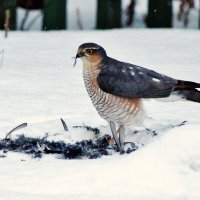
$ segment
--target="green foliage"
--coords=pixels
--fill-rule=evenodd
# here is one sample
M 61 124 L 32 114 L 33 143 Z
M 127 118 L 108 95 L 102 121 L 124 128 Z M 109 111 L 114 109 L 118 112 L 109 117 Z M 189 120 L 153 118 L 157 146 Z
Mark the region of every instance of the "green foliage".
M 45 6 L 46 6 L 44 10 L 43 26 L 43 30 L 59 30 L 66 29 L 66 0 L 54 0 L 48 1 L 50 0 L 45 0 Z
M 121 26 L 121 0 L 98 0 L 97 7 L 97 29 L 103 29 L 120 28 Z
M 149 0 L 148 6 L 148 10 L 147 23 L 147 27 L 154 28 L 168 28 L 172 27 L 172 0 Z

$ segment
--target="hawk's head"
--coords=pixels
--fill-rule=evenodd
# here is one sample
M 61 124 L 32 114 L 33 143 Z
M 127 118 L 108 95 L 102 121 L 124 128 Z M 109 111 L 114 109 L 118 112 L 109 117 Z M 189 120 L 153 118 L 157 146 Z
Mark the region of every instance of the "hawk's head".
M 81 58 L 82 62 L 83 60 L 84 65 L 89 65 L 93 66 L 94 64 L 98 64 L 102 62 L 103 60 L 107 58 L 107 56 L 106 52 L 103 47 L 100 46 L 94 43 L 85 43 L 79 46 L 76 56 L 76 59 L 78 58 Z M 75 59 L 75 64 L 76 62 L 76 61 Z

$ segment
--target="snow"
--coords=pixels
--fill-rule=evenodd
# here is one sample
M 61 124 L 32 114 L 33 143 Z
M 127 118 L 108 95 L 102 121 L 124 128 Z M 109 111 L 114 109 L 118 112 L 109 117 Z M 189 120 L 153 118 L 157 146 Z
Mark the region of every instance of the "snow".
M 199 32 L 194 30 L 138 30 L 124 29 L 122 30 L 98 31 L 28 32 L 10 32 L 8 40 L 0 37 L 0 50 L 4 49 L 4 56 L 3 63 L 0 69 L 0 138 L 4 138 L 7 132 L 20 123 L 27 122 L 29 127 L 14 132 L 12 138 L 23 132 L 26 136 L 41 137 L 47 133 L 51 134 L 49 140 L 63 140 L 67 142 L 72 142 L 95 137 L 94 135 L 81 129 L 74 130 L 72 126 L 85 124 L 100 128 L 101 134 L 110 133 L 106 122 L 98 116 L 86 92 L 82 78 L 82 68 L 80 60 L 73 69 L 74 58 L 78 46 L 85 42 L 94 42 L 104 46 L 109 55 L 120 60 L 150 68 L 164 74 L 180 79 L 199 82 L 200 76 L 200 48 L 196 45 L 200 43 Z M 145 121 L 144 126 L 157 132 L 158 136 L 153 137 L 141 127 L 135 128 L 141 131 L 137 134 L 128 133 L 125 141 L 134 141 L 140 148 L 131 154 L 121 155 L 117 154 L 99 159 L 93 160 L 84 159 L 80 160 L 64 160 L 56 156 L 45 156 L 41 159 L 34 159 L 30 156 L 18 153 L 7 152 L 5 158 L 0 158 L 0 199 L 4 200 L 15 199 L 62 199 L 80 200 L 85 199 L 119 199 L 158 200 L 162 199 L 185 200 L 195 200 L 200 199 L 200 150 L 199 146 L 200 136 L 200 119 L 199 104 L 183 101 L 166 103 L 153 100 L 144 101 L 146 113 L 149 118 Z M 65 120 L 69 128 L 69 133 L 64 132 L 60 119 L 60 116 Z M 172 128 L 173 125 L 179 124 L 187 120 L 185 125 Z M 0 155 L 5 154 L 0 150 Z
M 81 25 L 82 23 L 82 28 L 85 29 L 95 29 L 96 25 L 96 13 L 97 5 L 96 0 L 88 0 L 83 3 L 83 1 L 79 0 L 69 0 L 67 4 L 67 28 L 71 30 L 79 30 L 80 28 L 78 25 L 78 20 L 80 20 Z

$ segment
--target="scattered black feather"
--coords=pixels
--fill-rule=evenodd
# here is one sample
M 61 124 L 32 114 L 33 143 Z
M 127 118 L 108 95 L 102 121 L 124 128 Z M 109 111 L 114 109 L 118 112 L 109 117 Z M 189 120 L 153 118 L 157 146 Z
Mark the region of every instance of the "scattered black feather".
M 0 150 L 3 150 L 4 153 L 8 152 L 8 151 L 25 153 L 28 154 L 32 155 L 33 158 L 40 158 L 45 154 L 55 154 L 60 155 L 61 158 L 66 159 L 80 159 L 85 158 L 94 159 L 99 158 L 103 156 L 106 156 L 111 155 L 119 151 L 116 145 L 114 144 L 109 144 L 110 136 L 106 135 L 95 140 L 85 140 L 78 142 L 74 144 L 67 144 L 62 141 L 54 142 L 56 141 L 47 141 L 46 138 L 48 137 L 41 138 L 37 138 L 25 137 L 24 135 L 20 135 L 15 139 L 6 139 L 0 140 Z M 131 147 L 130 145 L 123 153 L 129 153 L 136 150 L 137 148 L 133 143 Z
M 172 126 L 174 127 L 179 127 L 185 125 L 187 122 L 188 121 L 184 121 L 178 124 Z
M 27 127 L 27 123 L 23 123 L 14 128 L 8 133 L 7 134 L 5 138 L 5 139 L 9 138 L 12 133 L 20 129 Z
M 128 154 L 138 149 L 138 148 L 134 143 L 128 142 L 125 143 L 124 151 L 120 151 L 116 144 L 110 144 L 109 141 L 112 138 L 108 135 L 104 135 L 103 137 L 98 137 L 92 140 L 85 140 L 78 142 L 74 144 L 66 143 L 62 141 L 47 141 L 48 134 L 42 138 L 35 138 L 27 137 L 23 135 L 19 135 L 15 140 L 7 136 L 5 139 L 0 140 L 0 150 L 3 152 L 0 154 L 0 158 L 5 158 L 8 151 L 24 153 L 31 155 L 34 158 L 41 158 L 45 154 L 53 154 L 60 155 L 60 158 L 67 159 L 80 159 L 84 158 L 93 159 L 99 158 L 103 156 L 107 156 L 112 155 L 115 153 L 125 154 L 124 153 Z M 89 126 L 84 125 L 82 126 L 75 126 L 72 128 L 83 128 L 87 130 L 87 131 L 91 131 L 97 136 L 100 132 L 98 128 L 93 128 Z M 156 130 L 146 129 L 147 133 L 152 135 L 152 137 L 157 135 Z M 172 128 L 175 127 L 179 127 L 185 125 L 188 121 L 184 121 L 178 124 L 169 126 Z M 24 123 L 11 131 L 8 135 L 15 130 L 21 127 L 25 127 L 26 124 Z M 134 134 L 136 134 L 140 131 L 135 131 Z
M 73 126 L 73 128 L 82 128 L 88 130 L 86 131 L 90 131 L 94 133 L 95 134 L 99 134 L 100 132 L 101 131 L 97 128 L 93 128 L 90 126 L 84 125 L 82 126 Z
M 154 130 L 153 130 L 146 128 L 147 134 L 151 134 L 152 136 L 153 137 L 158 135 L 156 131 Z
M 65 122 L 61 117 L 60 119 L 61 121 L 64 129 L 65 131 L 69 131 L 69 130 Z

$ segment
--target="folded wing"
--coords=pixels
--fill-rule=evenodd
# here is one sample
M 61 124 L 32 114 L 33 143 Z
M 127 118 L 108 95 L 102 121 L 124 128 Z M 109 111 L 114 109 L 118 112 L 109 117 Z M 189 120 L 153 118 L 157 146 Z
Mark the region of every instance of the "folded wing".
M 98 83 L 100 88 L 105 92 L 114 95 L 122 97 L 131 98 L 159 98 L 168 97 L 174 89 L 174 86 L 177 82 L 177 80 L 148 69 L 127 63 L 122 62 L 109 58 L 102 68 L 100 73 L 97 78 Z

